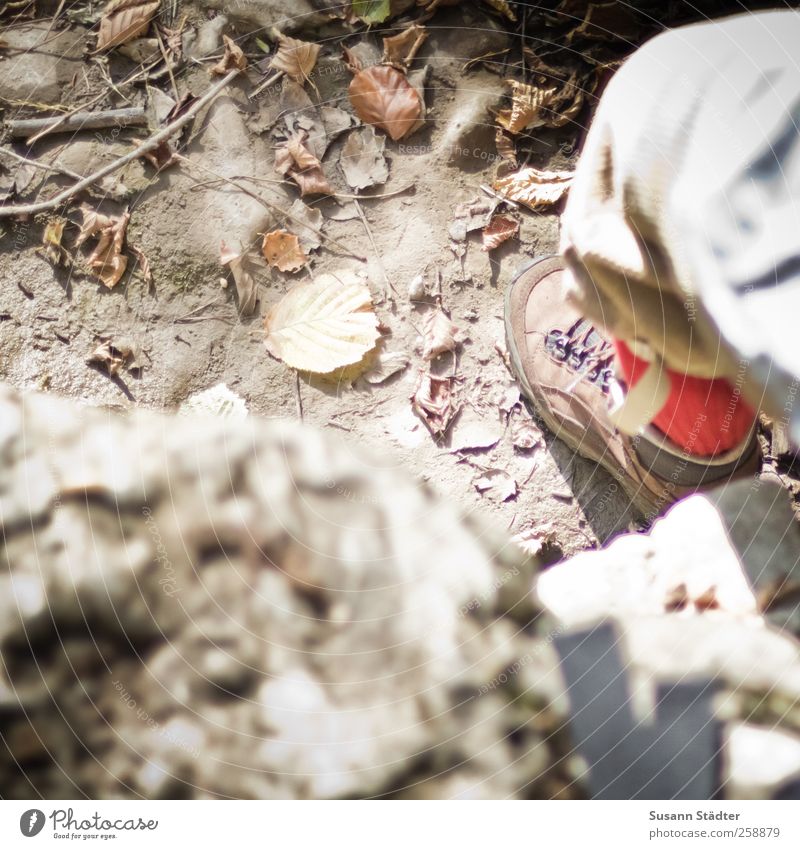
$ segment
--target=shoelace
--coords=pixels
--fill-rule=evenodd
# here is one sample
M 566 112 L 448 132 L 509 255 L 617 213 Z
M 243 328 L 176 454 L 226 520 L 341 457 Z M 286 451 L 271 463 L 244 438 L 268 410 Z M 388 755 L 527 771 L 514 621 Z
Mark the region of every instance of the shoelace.
M 568 388 L 572 389 L 579 382 L 584 379 L 598 386 L 604 393 L 608 393 L 614 374 L 611 364 L 614 356 L 614 351 L 611 344 L 602 339 L 587 320 L 579 319 L 566 332 L 556 329 L 550 330 L 545 339 L 545 350 L 558 361 L 562 362 L 572 371 L 576 373 L 576 378 Z

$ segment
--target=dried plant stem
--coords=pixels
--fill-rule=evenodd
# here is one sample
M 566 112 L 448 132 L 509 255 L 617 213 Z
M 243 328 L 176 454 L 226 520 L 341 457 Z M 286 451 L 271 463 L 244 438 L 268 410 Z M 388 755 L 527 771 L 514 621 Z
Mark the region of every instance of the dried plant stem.
M 70 187 L 49 200 L 12 206 L 0 206 L 0 218 L 18 215 L 34 214 L 56 208 L 76 194 L 132 161 L 140 157 L 146 152 L 154 149 L 194 118 L 196 114 L 228 86 L 231 81 L 240 73 L 240 69 L 234 69 L 213 86 L 201 97 L 179 118 L 152 136 L 141 145 Z

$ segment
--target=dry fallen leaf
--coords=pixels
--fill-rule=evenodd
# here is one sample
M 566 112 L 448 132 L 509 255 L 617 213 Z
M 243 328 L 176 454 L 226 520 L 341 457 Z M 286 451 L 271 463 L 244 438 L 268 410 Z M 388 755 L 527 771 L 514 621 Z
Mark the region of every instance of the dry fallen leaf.
M 87 265 L 103 283 L 107 288 L 113 288 L 119 281 L 123 275 L 127 266 L 127 257 L 122 253 L 130 214 L 127 212 L 120 216 L 107 216 L 84 206 L 81 209 L 83 220 L 76 243 L 77 248 L 88 239 L 96 236 L 98 240 L 97 244 L 87 260 Z
M 169 141 L 165 139 L 157 147 L 143 152 L 140 156 L 148 161 L 159 171 L 169 167 L 179 161 L 177 154 L 172 148 Z
M 520 226 L 517 220 L 508 215 L 499 214 L 494 216 L 486 227 L 482 230 L 483 251 L 487 252 L 495 249 L 509 239 L 517 235 Z
M 301 196 L 312 194 L 332 194 L 333 190 L 328 182 L 318 158 L 311 153 L 305 145 L 308 135 L 307 131 L 301 130 L 277 147 L 275 157 L 275 167 L 278 173 L 291 178 L 300 188 Z
M 518 164 L 516 148 L 515 144 L 511 136 L 497 126 L 495 136 L 495 145 L 498 153 L 504 162 L 508 163 L 515 169 Z
M 424 359 L 431 360 L 443 353 L 454 351 L 458 343 L 458 329 L 443 311 L 438 309 L 426 314 L 422 323 L 422 333 L 423 345 L 422 354 Z
M 250 315 L 255 311 L 257 300 L 257 287 L 254 279 L 247 266 L 246 258 L 229 248 L 223 239 L 220 243 L 220 264 L 224 267 L 229 266 L 236 286 L 240 315 Z
M 500 13 L 512 22 L 517 22 L 517 17 L 507 0 L 484 0 L 491 8 Z
M 454 453 L 465 451 L 482 451 L 494 447 L 503 436 L 504 428 L 501 422 L 484 408 L 477 408 L 467 405 L 454 421 L 451 431 L 450 447 L 449 452 Z
M 284 230 L 278 229 L 264 235 L 262 246 L 262 254 L 270 266 L 285 272 L 293 272 L 299 270 L 308 262 L 308 258 L 302 250 L 297 236 Z
M 105 8 L 101 19 L 96 49 L 100 51 L 115 47 L 141 35 L 147 31 L 151 20 L 159 8 L 160 0 L 113 0 Z
M 397 141 L 407 136 L 421 125 L 424 105 L 417 91 L 408 81 L 403 73 L 388 65 L 376 65 L 360 71 L 353 77 L 349 87 L 349 95 L 352 106 L 360 119 L 385 131 L 393 140 Z
M 389 172 L 384 153 L 385 137 L 377 135 L 373 127 L 368 125 L 358 128 L 350 133 L 341 151 L 340 164 L 348 185 L 355 189 L 361 189 L 386 182 Z
M 535 211 L 551 206 L 560 200 L 569 189 L 573 176 L 573 172 L 565 171 L 541 171 L 531 167 L 527 167 L 507 176 L 499 178 L 492 183 L 494 190 L 504 197 L 522 204 Z
M 480 493 L 489 492 L 494 499 L 501 502 L 504 502 L 516 497 L 518 493 L 516 481 L 506 472 L 500 469 L 489 469 L 479 478 L 474 481 L 474 486 Z
M 412 408 L 426 426 L 434 438 L 438 438 L 446 433 L 457 411 L 453 406 L 453 377 L 440 377 L 420 371 L 419 380 L 412 399 Z
M 66 219 L 57 217 L 49 220 L 45 228 L 42 241 L 44 255 L 49 261 L 55 265 L 69 265 L 70 261 L 70 256 L 62 244 L 63 233 L 66 223 Z
M 449 237 L 455 241 L 465 241 L 469 232 L 486 227 L 489 223 L 494 212 L 500 201 L 495 198 L 487 198 L 481 197 L 472 201 L 459 204 L 454 211 L 454 219 L 449 229 Z
M 124 337 L 117 339 L 102 335 L 99 339 L 100 343 L 86 359 L 87 364 L 98 366 L 106 370 L 111 376 L 115 376 L 123 367 L 129 371 L 139 371 L 144 367 L 141 358 L 141 351 L 137 345 Z
M 552 529 L 548 526 L 544 528 L 533 528 L 521 531 L 511 538 L 511 541 L 520 547 L 524 552 L 530 556 L 534 556 L 540 553 L 545 546 L 548 546 L 555 541 L 555 535 Z
M 406 368 L 410 361 L 409 356 L 403 352 L 382 352 L 377 356 L 375 364 L 368 371 L 363 374 L 363 379 L 368 383 L 376 385 L 384 382 L 394 375 Z
M 374 311 L 368 287 L 351 275 L 343 274 L 339 277 L 327 273 L 311 283 L 297 285 L 268 311 L 264 323 L 266 334 L 265 344 L 270 354 L 296 369 L 324 374 L 359 361 L 374 347 L 379 336 L 378 319 Z
M 539 127 L 557 127 L 565 125 L 575 117 L 583 106 L 583 93 L 573 80 L 548 86 L 531 85 L 510 79 L 505 81 L 511 89 L 512 106 L 499 111 L 496 117 L 497 122 L 502 128 L 515 135 L 521 132 Z
M 235 69 L 244 70 L 247 64 L 246 58 L 242 50 L 229 36 L 223 34 L 224 48 L 224 53 L 222 58 L 211 69 L 211 74 L 224 76 L 230 71 Z
M 398 66 L 402 69 L 408 68 L 420 48 L 428 36 L 425 27 L 415 23 L 398 34 L 383 39 L 384 53 L 384 61 L 393 65 Z
M 512 445 L 519 450 L 527 451 L 543 445 L 544 441 L 541 432 L 527 413 L 520 410 L 511 413 L 510 422 L 510 426 Z
M 278 49 L 268 66 L 276 71 L 282 71 L 292 80 L 301 84 L 310 80 L 310 74 L 316 63 L 320 49 L 318 44 L 304 41 L 280 35 Z

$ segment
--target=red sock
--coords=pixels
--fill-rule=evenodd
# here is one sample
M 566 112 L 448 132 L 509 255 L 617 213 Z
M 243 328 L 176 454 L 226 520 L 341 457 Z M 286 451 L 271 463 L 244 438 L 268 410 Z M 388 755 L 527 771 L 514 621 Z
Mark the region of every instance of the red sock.
M 693 377 L 668 369 L 671 391 L 665 404 L 652 421 L 653 425 L 687 454 L 710 457 L 734 448 L 745 438 L 756 416 L 756 412 L 749 406 L 741 395 L 740 388 L 733 386 L 723 378 L 707 379 Z M 622 377 L 628 385 L 634 386 L 647 370 L 648 362 L 635 356 L 626 343 L 615 339 L 614 344 Z

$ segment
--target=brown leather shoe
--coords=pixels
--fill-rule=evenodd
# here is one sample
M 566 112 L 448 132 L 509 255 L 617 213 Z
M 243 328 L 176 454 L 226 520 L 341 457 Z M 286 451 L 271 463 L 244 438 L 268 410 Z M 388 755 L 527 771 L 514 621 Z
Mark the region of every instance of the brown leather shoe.
M 552 256 L 534 260 L 519 271 L 507 290 L 505 316 L 507 344 L 513 369 L 525 395 L 532 403 L 548 428 L 578 454 L 598 463 L 617 479 L 635 506 L 651 521 L 680 496 L 735 478 L 757 472 L 760 460 L 754 430 L 737 450 L 708 460 L 687 454 L 652 427 L 634 438 L 617 431 L 609 415 L 609 391 L 615 380 L 613 367 L 614 351 L 607 339 L 566 302 L 563 281 L 565 266 L 562 257 Z

